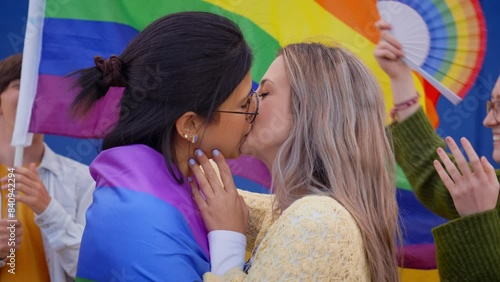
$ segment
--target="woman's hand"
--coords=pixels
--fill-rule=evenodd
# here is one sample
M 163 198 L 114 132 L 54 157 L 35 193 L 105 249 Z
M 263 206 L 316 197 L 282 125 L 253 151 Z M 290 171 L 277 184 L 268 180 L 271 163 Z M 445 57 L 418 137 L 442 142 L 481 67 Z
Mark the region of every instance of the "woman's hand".
M 399 77 L 410 76 L 411 78 L 411 70 L 406 63 L 401 60 L 404 55 L 403 51 L 402 46 L 398 40 L 390 33 L 392 26 L 388 23 L 380 19 L 375 25 L 380 31 L 380 40 L 375 49 L 374 54 L 380 66 L 384 72 L 393 80 L 401 78 Z
M 470 161 L 473 170 L 472 172 L 465 158 L 455 142 L 451 137 L 447 137 L 446 142 L 456 160 L 459 170 L 454 164 L 442 148 L 438 148 L 437 152 L 445 166 L 448 174 L 438 160 L 434 160 L 434 166 L 452 197 L 456 208 L 461 217 L 495 209 L 498 199 L 500 185 L 496 175 L 495 170 L 485 157 L 479 158 L 469 141 L 465 138 L 461 138 L 461 142 Z
M 374 52 L 374 54 L 380 66 L 389 77 L 391 81 L 392 96 L 394 105 L 397 105 L 413 99 L 418 95 L 415 88 L 411 70 L 408 66 L 402 59 L 404 55 L 401 44 L 397 40 L 390 32 L 391 28 L 392 28 L 390 24 L 381 20 L 375 24 L 380 31 L 380 40 Z M 397 119 L 400 123 L 416 112 L 420 107 L 419 103 L 416 103 L 404 109 L 397 109 Z
M 199 148 L 195 153 L 198 163 L 193 159 L 189 159 L 189 166 L 197 182 L 192 179 L 188 178 L 192 188 L 192 194 L 195 201 L 199 208 L 208 231 L 221 230 L 226 230 L 233 231 L 245 234 L 248 226 L 248 208 L 245 203 L 242 196 L 239 195 L 235 186 L 230 169 L 221 153 L 215 149 L 212 154 L 218 167 L 222 182 L 206 156 Z M 203 172 L 198 164 L 203 168 Z

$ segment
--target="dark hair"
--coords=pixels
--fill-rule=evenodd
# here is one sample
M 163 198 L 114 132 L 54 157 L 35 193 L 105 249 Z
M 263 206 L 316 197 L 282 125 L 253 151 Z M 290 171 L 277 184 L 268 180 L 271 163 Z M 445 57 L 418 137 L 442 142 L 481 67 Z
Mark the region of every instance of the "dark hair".
M 175 132 L 175 122 L 183 114 L 191 110 L 210 122 L 213 121 L 215 111 L 230 95 L 249 71 L 252 63 L 252 53 L 239 28 L 231 21 L 218 15 L 202 12 L 183 12 L 162 17 L 148 26 L 133 39 L 121 54 L 104 61 L 99 57 L 95 58 L 96 67 L 81 70 L 75 73 L 77 77 L 77 85 L 82 89 L 73 102 L 73 111 L 86 113 L 94 103 L 104 96 L 111 86 L 126 86 L 121 100 L 119 121 L 103 140 L 103 150 L 119 146 L 135 144 L 144 144 L 163 154 L 173 176 L 180 182 L 183 182 L 174 172 L 170 164 L 173 160 L 172 143 Z
M 0 93 L 3 93 L 12 81 L 19 79 L 21 75 L 22 57 L 22 52 L 8 57 L 0 61 Z

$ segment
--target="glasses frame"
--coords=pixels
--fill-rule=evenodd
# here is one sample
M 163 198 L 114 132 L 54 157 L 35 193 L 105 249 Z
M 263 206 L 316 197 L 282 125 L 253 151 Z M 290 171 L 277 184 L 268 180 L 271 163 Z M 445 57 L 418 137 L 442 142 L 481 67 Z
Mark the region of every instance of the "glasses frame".
M 249 109 L 252 101 L 253 96 L 255 96 L 256 109 L 255 112 L 245 112 L 233 111 L 217 110 L 216 112 L 222 113 L 239 114 L 243 114 L 247 115 L 246 117 L 246 121 L 251 124 L 254 122 L 256 117 L 259 113 L 259 98 L 256 94 L 256 93 L 253 89 L 249 91 L 249 96 L 247 101 L 248 105 L 248 109 Z
M 498 111 L 500 110 L 500 99 L 499 101 L 495 101 L 489 100 L 487 101 L 486 102 L 486 114 L 488 115 L 490 111 L 494 110 L 493 111 L 493 113 L 494 119 L 498 122 L 500 122 L 500 116 Z

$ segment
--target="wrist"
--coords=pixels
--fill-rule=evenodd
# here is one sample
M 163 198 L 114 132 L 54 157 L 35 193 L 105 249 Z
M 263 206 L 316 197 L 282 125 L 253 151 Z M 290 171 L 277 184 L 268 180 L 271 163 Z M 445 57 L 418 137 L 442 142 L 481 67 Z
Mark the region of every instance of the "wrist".
M 402 121 L 417 111 L 419 107 L 420 107 L 418 101 L 419 103 L 420 94 L 417 92 L 415 92 L 414 96 L 408 99 L 395 104 L 390 113 L 391 118 L 395 121 L 400 122 Z
M 50 204 L 51 200 L 50 196 L 48 199 L 49 200 L 39 204 L 41 205 L 33 208 L 33 212 L 37 215 L 39 215 L 45 212 Z
M 416 90 L 414 84 L 413 78 L 411 72 L 407 72 L 409 73 L 404 73 L 400 74 L 395 78 L 391 76 L 391 86 L 393 102 L 395 104 L 399 104 L 402 102 L 412 98 L 415 94 Z

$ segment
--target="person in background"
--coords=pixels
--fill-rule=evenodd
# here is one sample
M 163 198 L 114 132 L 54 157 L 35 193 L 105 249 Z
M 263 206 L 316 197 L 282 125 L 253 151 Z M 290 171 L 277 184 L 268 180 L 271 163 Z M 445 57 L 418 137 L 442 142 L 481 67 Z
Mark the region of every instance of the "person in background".
M 500 281 L 500 244 L 499 183 L 500 171 L 494 169 L 484 156 L 479 158 L 467 138 L 461 138 L 461 143 L 469 159 L 470 165 L 452 138 L 448 137 L 444 140 L 436 133 L 418 102 L 418 94 L 414 86 L 410 68 L 400 59 L 405 55 L 401 45 L 390 33 L 391 25 L 381 20 L 377 25 L 381 32 L 381 39 L 375 51 L 375 55 L 381 67 L 390 78 L 394 105 L 397 110 L 397 119 L 390 127 L 394 139 L 396 160 L 407 176 L 419 200 L 429 209 L 450 221 L 433 229 L 436 246 L 438 269 L 442 281 Z M 500 98 L 500 76 L 492 92 L 492 100 L 487 102 L 487 115 L 482 124 L 493 130 L 493 159 L 500 164 Z M 447 155 L 444 150 L 447 145 L 453 154 Z M 439 159 L 444 163 L 445 170 Z
M 0 282 L 74 281 L 81 239 L 85 224 L 85 213 L 92 200 L 95 183 L 91 177 L 87 166 L 55 153 L 44 142 L 44 135 L 34 134 L 32 145 L 24 148 L 23 167 L 15 167 L 15 184 L 17 207 L 17 219 L 15 231 L 15 274 L 11 271 L 13 265 L 9 265 L 11 255 L 9 242 L 10 232 L 7 227 L 11 224 L 9 220 L 7 195 L 9 191 L 8 170 L 12 168 L 15 148 L 10 145 L 13 133 L 19 93 L 22 58 L 22 54 L 17 54 L 0 61 L 0 175 L 2 188 L 0 230 Z

